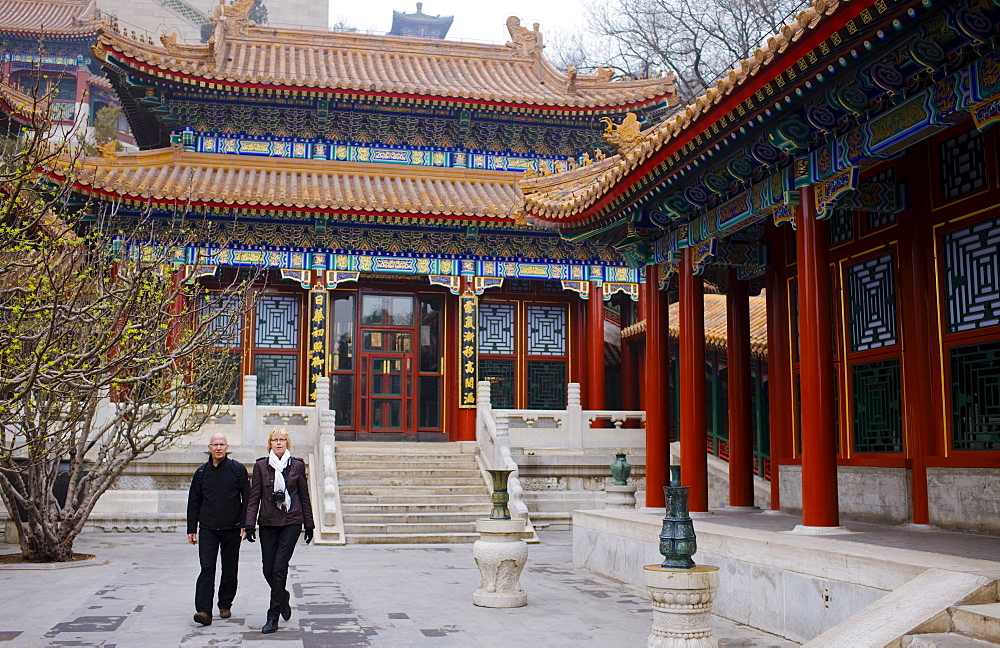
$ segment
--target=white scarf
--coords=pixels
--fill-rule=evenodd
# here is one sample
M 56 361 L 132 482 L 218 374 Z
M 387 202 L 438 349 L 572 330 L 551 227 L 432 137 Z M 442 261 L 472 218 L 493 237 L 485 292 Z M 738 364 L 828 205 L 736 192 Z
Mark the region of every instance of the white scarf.
M 285 480 L 283 475 L 283 471 L 289 464 L 291 457 L 290 452 L 286 450 L 280 459 L 272 450 L 269 453 L 268 463 L 275 470 L 275 476 L 273 488 L 274 492 L 284 491 L 285 495 L 284 507 L 279 507 L 286 511 L 289 510 L 291 502 L 290 496 L 286 488 Z

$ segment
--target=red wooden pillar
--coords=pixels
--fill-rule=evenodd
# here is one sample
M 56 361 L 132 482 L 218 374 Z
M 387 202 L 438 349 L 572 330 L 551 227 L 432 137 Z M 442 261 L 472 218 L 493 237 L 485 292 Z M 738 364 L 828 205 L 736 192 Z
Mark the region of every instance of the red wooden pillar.
M 679 379 L 681 480 L 683 485 L 690 487 L 689 508 L 691 512 L 708 512 L 706 407 L 705 400 L 705 361 L 703 280 L 693 272 L 692 248 L 684 248 L 679 274 L 679 311 L 680 335 L 679 354 L 680 374 Z
M 738 279 L 736 269 L 730 269 L 727 296 L 728 391 L 730 456 L 729 463 L 729 505 L 736 507 L 754 507 L 753 468 L 753 401 L 750 334 L 749 288 L 746 280 Z
M 569 382 L 580 384 L 580 391 L 581 405 L 583 409 L 591 409 L 589 402 L 589 376 L 588 371 L 590 350 L 589 345 L 587 307 L 586 301 L 578 296 L 570 304 L 569 310 L 570 316 L 570 357 Z
M 914 225 L 926 221 L 930 211 L 930 201 L 914 200 L 906 218 L 911 224 L 900 227 L 898 295 L 901 319 L 901 334 L 905 352 L 902 359 L 904 424 L 907 452 L 911 468 L 911 489 L 912 523 L 917 524 L 929 524 L 927 462 L 941 417 L 935 414 L 933 399 L 928 396 L 935 392 L 932 348 L 938 345 L 935 335 L 936 316 L 935 312 L 934 264 L 929 255 L 933 244 L 933 234 Z M 913 156 L 905 159 L 913 161 L 904 167 L 909 174 L 908 183 L 912 191 L 921 186 L 929 186 L 926 166 L 916 162 L 924 157 Z
M 587 305 L 587 409 L 596 410 L 604 410 L 606 405 L 604 344 L 604 308 L 602 287 L 597 284 L 591 284 L 590 293 Z
M 643 286 L 646 320 L 645 392 L 646 424 L 646 507 L 661 508 L 666 505 L 662 488 L 669 483 L 668 476 L 670 460 L 669 455 L 669 430 L 667 385 L 669 330 L 667 296 L 658 289 L 659 273 L 656 265 L 648 265 L 647 269 L 646 282 Z
M 836 376 L 833 363 L 832 328 L 830 304 L 829 251 L 829 230 L 827 222 L 816 219 L 813 187 L 804 187 L 801 192 L 801 206 L 796 219 L 796 229 L 799 301 L 802 461 L 802 490 L 803 524 L 809 527 L 839 527 L 839 512 L 837 482 L 837 437 L 835 403 Z
M 789 338 L 789 317 L 787 284 L 785 275 L 787 239 L 772 221 L 768 221 L 765 231 L 769 257 L 765 275 L 766 289 L 768 369 L 768 397 L 771 470 L 771 510 L 780 511 L 779 463 L 791 457 L 793 423 L 792 419 L 791 360 Z
M 637 322 L 644 322 L 645 328 L 641 340 L 636 349 L 637 374 L 640 378 L 637 392 L 638 400 L 638 409 L 645 410 L 648 399 L 646 389 L 646 359 L 648 351 L 648 332 L 649 328 L 648 305 L 653 296 L 649 291 L 649 279 L 647 274 L 646 283 L 640 284 L 639 301 L 637 307 Z
M 637 373 L 638 367 L 637 355 L 638 345 L 632 342 L 623 341 L 621 343 L 621 397 L 623 410 L 636 410 L 640 408 L 639 402 Z

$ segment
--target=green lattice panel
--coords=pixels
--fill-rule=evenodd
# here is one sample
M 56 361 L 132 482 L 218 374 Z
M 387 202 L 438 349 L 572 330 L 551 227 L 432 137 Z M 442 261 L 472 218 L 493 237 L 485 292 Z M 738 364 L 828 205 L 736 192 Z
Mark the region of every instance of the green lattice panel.
M 566 363 L 562 361 L 529 361 L 527 365 L 528 379 L 528 409 L 562 409 L 566 407 Z
M 513 304 L 493 304 L 480 302 L 479 307 L 479 354 L 510 355 L 514 353 L 514 323 L 515 313 Z
M 196 402 L 202 403 L 207 402 L 215 402 L 229 404 L 240 404 L 239 387 L 241 376 L 241 356 L 237 353 L 219 352 L 216 357 L 220 363 L 211 363 L 204 367 L 199 367 L 199 372 L 207 381 L 214 383 L 217 376 L 213 376 L 203 373 L 209 371 L 220 375 L 223 379 L 218 383 L 221 388 L 221 393 L 200 392 L 196 398 Z
M 952 349 L 950 355 L 951 382 L 952 436 L 954 450 L 1000 450 L 1000 341 L 986 343 Z
M 566 354 L 566 309 L 561 306 L 529 306 L 527 310 L 528 328 L 528 355 L 546 355 L 561 356 Z
M 887 254 L 852 265 L 847 267 L 847 287 L 851 336 L 850 343 L 852 352 L 864 351 L 893 345 L 898 342 L 893 257 Z
M 257 379 L 257 401 L 259 405 L 272 406 L 294 406 L 296 402 L 296 377 L 297 357 L 285 355 L 257 355 L 254 359 L 254 366 Z
M 257 304 L 257 325 L 255 341 L 256 346 L 268 348 L 285 348 L 294 349 L 298 344 L 299 299 L 295 297 L 274 295 L 264 295 Z
M 941 195 L 947 201 L 983 187 L 986 181 L 986 162 L 983 137 L 974 127 L 942 143 L 939 148 Z
M 902 453 L 902 428 L 900 366 L 899 360 L 895 358 L 854 365 L 852 368 L 854 451 L 858 453 Z
M 212 317 L 208 327 L 211 335 L 215 338 L 215 346 L 220 347 L 233 348 L 241 346 L 241 339 L 242 317 L 239 311 L 239 305 L 234 295 L 223 293 L 214 293 L 203 296 L 203 311 L 205 318 Z
M 896 222 L 897 218 L 897 214 L 893 212 L 867 211 L 868 229 L 871 231 L 890 225 Z M 889 185 L 895 184 L 895 176 L 893 166 L 888 168 L 869 178 L 868 181 Z
M 509 409 L 515 407 L 515 361 L 511 359 L 479 359 L 479 380 L 488 380 L 491 384 L 491 401 L 492 407 L 500 409 Z
M 852 210 L 835 210 L 829 221 L 829 228 L 830 244 L 835 245 L 852 239 L 854 235 L 853 214 Z
M 948 234 L 944 237 L 946 308 L 948 333 L 953 333 L 1000 325 L 1000 252 L 1000 219 L 992 219 Z

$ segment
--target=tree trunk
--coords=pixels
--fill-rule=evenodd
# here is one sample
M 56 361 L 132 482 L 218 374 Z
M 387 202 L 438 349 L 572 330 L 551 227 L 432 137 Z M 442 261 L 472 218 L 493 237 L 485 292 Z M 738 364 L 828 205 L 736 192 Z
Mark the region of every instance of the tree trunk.
M 64 562 L 72 560 L 74 554 L 73 547 L 76 534 L 63 538 L 46 532 L 45 528 L 32 529 L 28 522 L 17 521 L 23 559 L 27 562 Z

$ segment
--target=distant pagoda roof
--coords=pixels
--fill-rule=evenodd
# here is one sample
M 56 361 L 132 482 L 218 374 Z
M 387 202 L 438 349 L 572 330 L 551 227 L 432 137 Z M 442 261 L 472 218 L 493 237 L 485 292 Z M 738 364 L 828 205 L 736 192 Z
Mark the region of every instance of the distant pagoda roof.
M 422 12 L 423 2 L 416 3 L 417 11 L 411 14 L 393 11 L 392 27 L 388 35 L 444 39 L 454 20 L 453 16 L 428 15 Z
M 290 212 L 300 217 L 327 215 L 335 221 L 339 213 L 352 222 L 393 222 L 398 217 L 401 224 L 410 224 L 414 219 L 465 224 L 501 223 L 510 226 L 517 224 L 513 208 L 521 202 L 516 185 L 519 172 L 428 168 L 406 169 L 394 165 L 277 158 L 261 158 L 200 153 L 171 148 L 152 151 L 117 153 L 105 158 L 90 158 L 73 169 L 73 180 L 76 190 L 106 199 L 121 199 L 156 205 L 184 205 L 194 207 Z M 53 175 L 62 178 L 58 168 Z
M 97 8 L 96 0 L 0 0 L 0 33 L 11 33 L 59 38 L 93 37 L 97 32 L 100 24 L 100 13 Z
M 503 46 L 432 39 L 258 26 L 246 17 L 252 3 L 239 0 L 231 6 L 216 6 L 215 31 L 207 44 L 178 44 L 176 36 L 161 36 L 162 47 L 134 40 L 105 25 L 100 32 L 94 55 L 136 73 L 147 74 L 177 85 L 243 93 L 323 93 L 360 96 L 396 97 L 409 101 L 442 101 L 509 106 L 519 109 L 574 111 L 620 111 L 626 108 L 651 105 L 667 101 L 675 91 L 673 76 L 629 81 L 613 80 L 609 69 L 592 76 L 558 71 L 542 54 L 541 33 L 522 27 L 518 18 L 512 17 L 506 21 L 512 40 Z

